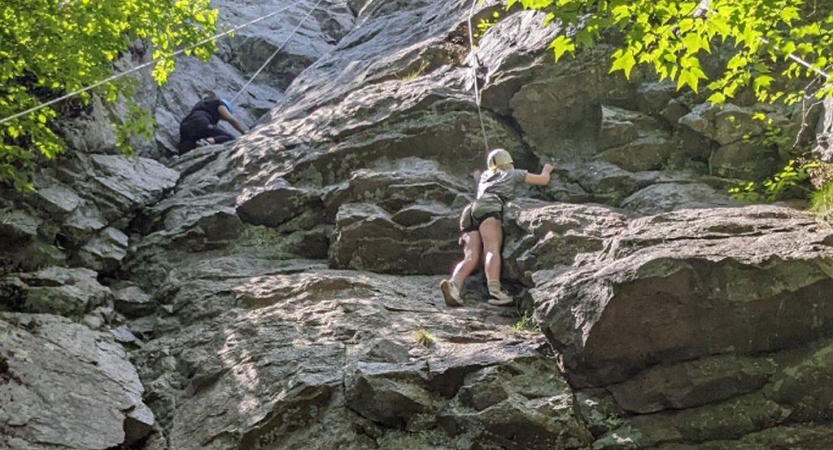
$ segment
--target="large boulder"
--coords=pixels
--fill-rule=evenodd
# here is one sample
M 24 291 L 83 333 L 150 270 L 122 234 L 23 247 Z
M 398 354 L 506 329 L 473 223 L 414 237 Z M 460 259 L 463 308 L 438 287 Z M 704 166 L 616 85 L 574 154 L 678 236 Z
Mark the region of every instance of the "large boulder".
M 12 250 L 37 238 L 40 221 L 35 217 L 23 211 L 17 210 L 4 210 L 0 212 L 0 248 L 7 250 Z
M 765 121 L 755 118 L 755 112 L 752 108 L 739 106 L 731 104 L 715 105 L 705 103 L 695 107 L 691 112 L 679 119 L 679 123 L 688 127 L 697 132 L 722 145 L 726 145 L 747 139 L 752 136 L 758 136 L 764 133 L 766 126 Z
M 828 245 L 830 232 L 820 227 L 807 215 L 783 208 L 758 206 L 743 208 L 686 210 L 636 220 L 610 244 L 604 258 L 586 267 L 540 283 L 533 291 L 545 333 L 563 354 L 573 383 L 579 386 L 598 386 L 619 382 L 652 365 L 697 358 L 730 351 L 740 354 L 753 354 L 796 346 L 833 333 L 833 306 L 825 293 L 833 286 L 830 274 L 833 251 Z
M 129 242 L 129 237 L 117 229 L 108 226 L 97 236 L 85 244 L 78 252 L 79 262 L 85 267 L 104 273 L 111 273 L 117 270 L 122 260 L 125 258 Z
M 142 401 L 143 387 L 125 352 L 109 333 L 94 332 L 85 327 L 51 315 L 1 314 L 0 319 L 0 425 L 0 446 L 12 450 L 31 450 L 56 448 L 104 450 L 133 444 L 147 435 L 154 425 L 154 415 Z
M 361 415 L 373 421 L 389 427 L 405 429 L 413 429 L 412 421 L 420 414 L 431 413 L 434 408 L 431 394 L 426 382 L 428 366 L 423 362 L 414 364 L 359 363 L 345 373 L 345 394 L 347 407 Z
M 485 447 L 536 449 L 585 449 L 593 439 L 582 420 L 576 417 L 578 408 L 568 386 L 559 384 L 564 381 L 551 375 L 558 370 L 551 361 L 513 361 L 504 369 L 500 367 L 487 367 L 471 374 L 466 377 L 458 395 L 439 415 L 439 423 L 444 430 L 453 435 L 463 434 L 470 430 L 483 430 L 474 434 L 474 442 Z

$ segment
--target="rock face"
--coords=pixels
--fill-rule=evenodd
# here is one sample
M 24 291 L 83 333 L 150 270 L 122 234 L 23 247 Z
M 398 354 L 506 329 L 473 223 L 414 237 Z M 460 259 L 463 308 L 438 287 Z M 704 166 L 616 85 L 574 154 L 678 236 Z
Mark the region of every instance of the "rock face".
M 545 331 L 562 350 L 575 383 L 595 386 L 613 384 L 659 361 L 687 360 L 728 351 L 741 354 L 771 352 L 808 342 L 831 333 L 828 322 L 833 310 L 825 304 L 826 292 L 831 282 L 829 268 L 833 254 L 825 243 L 829 233 L 810 218 L 792 215 L 788 210 L 756 207 L 741 209 L 708 209 L 665 214 L 637 221 L 612 241 L 605 258 L 580 273 L 571 273 L 569 282 L 551 280 L 558 284 L 550 299 L 541 301 L 540 311 L 545 319 Z M 536 287 L 537 295 L 546 296 L 548 283 Z
M 11 450 L 61 448 L 86 449 L 108 449 L 120 445 L 129 445 L 146 436 L 154 424 L 153 412 L 142 402 L 143 387 L 125 353 L 108 333 L 93 332 L 86 327 L 51 315 L 32 315 L 4 314 L 0 317 L 0 417 L 0 445 Z
M 541 27 L 541 14 L 511 10 L 468 49 L 468 1 L 326 1 L 306 20 L 313 1 L 258 3 L 221 1 L 221 24 L 237 24 L 285 7 L 286 11 L 223 42 L 208 66 L 184 59 L 164 91 L 149 87 L 141 101 L 157 113 L 157 146 L 139 153 L 164 157 L 176 143 L 178 122 L 204 88 L 231 97 L 300 23 L 299 32 L 237 103 L 240 118 L 257 127 L 234 143 L 197 149 L 176 159 L 123 158 L 114 153 L 105 129 L 77 147 L 83 150 L 42 171 L 36 194 L 0 196 L 0 310 L 0 362 L 0 444 L 5 448 L 139 448 L 144 450 L 321 449 L 715 449 L 792 448 L 827 450 L 831 438 L 833 316 L 831 231 L 802 212 L 769 206 L 741 207 L 725 194 L 734 177 L 763 175 L 788 155 L 777 143 L 749 152 L 767 132 L 753 105 L 707 106 L 701 98 L 638 74 L 630 82 L 609 74 L 605 45 L 555 66 L 548 45 L 558 29 Z M 473 173 L 494 146 L 509 149 L 518 167 L 536 171 L 547 161 L 557 165 L 549 187 L 521 189 L 504 213 L 503 281 L 518 300 L 518 309 L 487 306 L 481 272 L 466 280 L 464 308 L 446 309 L 436 286 L 460 256 L 458 215 L 474 194 Z M 765 112 L 778 125 L 793 126 L 791 112 L 772 108 Z M 476 5 L 474 23 L 501 7 L 496 1 Z M 472 89 L 475 75 L 482 90 L 482 128 Z M 75 124 L 74 143 L 92 124 Z
M 806 215 L 782 208 L 757 206 L 744 208 L 685 210 L 632 220 L 590 258 L 565 270 L 540 271 L 532 276 L 536 286 L 531 292 L 544 333 L 564 357 L 565 371 L 572 387 L 584 390 L 591 413 L 616 418 L 617 426 L 601 424 L 593 431 L 597 448 L 620 448 L 624 441 L 631 442 L 625 448 L 651 448 L 662 444 L 733 440 L 767 442 L 762 446 L 779 445 L 781 437 L 762 430 L 778 426 L 792 429 L 795 423 L 824 420 L 826 409 L 806 405 L 826 401 L 823 390 L 799 394 L 794 390 L 806 368 L 821 378 L 830 369 L 818 358 L 833 331 L 829 323 L 833 314 L 827 293 L 831 282 L 830 230 Z M 552 260 L 561 254 L 540 245 L 538 257 Z M 797 440 L 813 448 L 814 436 Z M 613 413 L 598 405 L 614 404 Z M 536 215 L 551 214 L 543 208 Z

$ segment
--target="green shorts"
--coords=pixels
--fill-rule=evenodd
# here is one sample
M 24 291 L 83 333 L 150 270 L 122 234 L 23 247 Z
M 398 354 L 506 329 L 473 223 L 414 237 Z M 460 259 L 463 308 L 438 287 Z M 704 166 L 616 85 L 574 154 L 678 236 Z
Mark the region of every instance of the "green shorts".
M 464 233 L 472 231 L 478 231 L 480 225 L 488 218 L 493 217 L 500 221 L 502 220 L 503 212 L 503 202 L 499 196 L 492 194 L 487 194 L 468 205 L 464 209 L 460 218 L 460 230 Z

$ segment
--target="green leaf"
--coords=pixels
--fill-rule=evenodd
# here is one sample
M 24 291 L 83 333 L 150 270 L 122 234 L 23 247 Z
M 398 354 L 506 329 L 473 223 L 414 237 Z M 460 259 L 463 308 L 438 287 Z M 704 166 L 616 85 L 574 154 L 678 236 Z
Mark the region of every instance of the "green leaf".
M 761 75 L 754 78 L 754 86 L 755 90 L 768 88 L 774 79 L 773 77 L 766 75 Z
M 721 104 L 725 103 L 726 98 L 724 94 L 720 92 L 714 92 L 708 99 L 709 102 L 713 104 Z
M 573 41 L 569 38 L 563 35 L 560 35 L 551 42 L 550 47 L 554 50 L 555 56 L 555 60 L 558 61 L 564 54 L 568 52 L 574 55 L 575 49 L 575 45 Z
M 636 63 L 634 56 L 629 50 L 624 50 L 615 54 L 614 52 L 613 58 L 613 63 L 609 72 L 612 73 L 618 70 L 623 71 L 626 78 L 629 79 L 630 75 L 632 69 Z

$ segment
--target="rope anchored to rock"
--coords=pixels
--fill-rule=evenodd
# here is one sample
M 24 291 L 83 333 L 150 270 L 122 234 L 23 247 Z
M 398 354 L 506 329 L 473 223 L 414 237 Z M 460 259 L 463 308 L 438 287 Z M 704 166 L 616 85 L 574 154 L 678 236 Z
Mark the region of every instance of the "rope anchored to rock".
M 232 99 L 232 103 L 243 93 L 254 80 L 268 65 L 274 58 L 295 35 L 295 34 L 306 20 L 316 10 L 323 0 L 319 0 L 310 10 L 292 31 L 289 36 L 272 54 L 255 73 Z
M 479 0 L 472 0 L 472 4 L 469 11 L 468 20 L 468 31 L 471 56 L 473 61 L 472 68 L 472 73 L 474 84 L 474 92 L 475 100 L 486 152 L 490 150 L 482 111 L 480 103 L 481 103 L 480 92 L 478 82 L 478 70 L 480 67 L 479 60 L 475 52 L 472 22 L 475 7 Z

